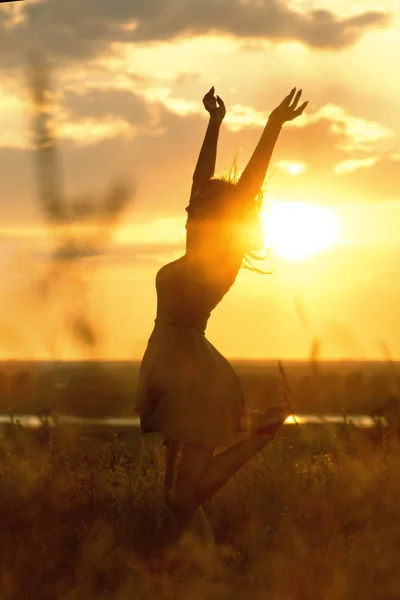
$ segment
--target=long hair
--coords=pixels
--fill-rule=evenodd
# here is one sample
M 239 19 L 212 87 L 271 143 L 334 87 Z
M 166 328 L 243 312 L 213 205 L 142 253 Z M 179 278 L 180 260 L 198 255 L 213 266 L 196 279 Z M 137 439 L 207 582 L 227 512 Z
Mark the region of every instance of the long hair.
M 263 236 L 263 220 L 262 213 L 266 205 L 264 185 L 258 192 L 250 204 L 246 211 L 246 220 L 248 220 L 249 225 L 257 237 Z M 259 261 L 264 261 L 273 256 L 273 252 L 271 247 L 265 248 L 263 243 L 261 249 L 258 243 L 256 247 L 249 247 L 244 255 L 242 267 L 261 274 L 271 274 L 275 268 L 264 270 L 258 268 L 253 264 L 252 260 Z M 221 176 L 219 180 L 234 186 L 238 183 L 240 176 L 237 163 L 238 155 L 237 151 L 229 171 Z

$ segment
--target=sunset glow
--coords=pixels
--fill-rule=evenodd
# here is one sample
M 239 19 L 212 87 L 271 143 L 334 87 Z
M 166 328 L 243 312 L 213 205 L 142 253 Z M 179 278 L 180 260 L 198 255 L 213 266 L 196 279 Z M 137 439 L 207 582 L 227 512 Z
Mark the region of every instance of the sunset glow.
M 276 256 L 288 261 L 294 262 L 304 260 L 332 248 L 340 242 L 340 223 L 334 211 L 330 207 L 317 206 L 301 202 L 275 202 L 263 212 L 265 239 L 265 247 L 272 247 Z
M 92 320 L 100 344 L 90 349 L 89 356 L 141 358 L 146 346 L 156 311 L 155 276 L 160 267 L 185 253 L 185 226 L 192 179 L 209 118 L 201 99 L 212 86 L 225 103 L 226 113 L 219 135 L 215 171 L 217 177 L 228 172 L 236 155 L 238 174 L 246 168 L 271 112 L 295 86 L 309 102 L 302 116 L 284 124 L 275 146 L 264 183 L 268 200 L 264 216 L 265 246 L 274 248 L 263 263 L 253 263 L 272 275 L 265 277 L 241 268 L 232 290 L 212 314 L 207 332 L 215 346 L 229 358 L 308 358 L 311 338 L 322 339 L 322 358 L 380 358 L 382 353 L 376 341 L 382 338 L 394 357 L 400 357 L 400 333 L 397 316 L 400 293 L 400 196 L 398 178 L 400 159 L 400 123 L 397 80 L 389 66 L 400 60 L 400 8 L 395 0 L 357 2 L 318 0 L 284 0 L 277 2 L 219 1 L 217 14 L 209 2 L 176 2 L 153 0 L 151 10 L 142 10 L 140 1 L 84 3 L 77 13 L 75 2 L 29 0 L 1 4 L 2 66 L 0 77 L 0 177 L 2 193 L 1 216 L 0 356 L 81 358 L 87 351 L 70 330 L 66 316 L 85 308 L 85 317 Z M 27 83 L 27 56 L 39 43 L 45 50 L 50 80 L 49 102 L 57 143 L 56 168 L 47 180 L 63 201 L 62 220 L 55 222 L 38 191 L 37 163 L 32 148 L 32 115 Z M 109 192 L 119 181 L 130 189 L 129 201 L 118 215 Z M 295 296 L 307 312 L 307 327 L 293 308 Z M 42 274 L 51 276 L 46 302 L 40 294 Z M 79 280 L 79 293 L 71 294 L 71 276 Z

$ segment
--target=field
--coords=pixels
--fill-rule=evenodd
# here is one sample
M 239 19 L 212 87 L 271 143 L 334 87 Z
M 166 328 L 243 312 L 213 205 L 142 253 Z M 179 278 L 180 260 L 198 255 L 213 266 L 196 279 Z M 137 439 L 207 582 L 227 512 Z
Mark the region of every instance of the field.
M 354 599 L 394 600 L 400 598 L 400 572 L 398 568 L 400 504 L 400 449 L 397 440 L 382 439 L 378 444 L 369 433 L 345 426 L 285 427 L 277 440 L 242 470 L 205 508 L 217 538 L 217 557 L 210 555 L 198 546 L 185 553 L 161 551 L 175 526 L 172 517 L 164 506 L 162 489 L 164 466 L 163 448 L 157 438 L 141 438 L 135 433 L 119 437 L 113 433 L 90 437 L 75 429 L 28 432 L 16 426 L 0 442 L 0 515 L 0 561 L 1 599 L 85 600 L 98 599 L 245 599 Z
M 113 416 L 131 416 L 135 414 L 135 391 L 139 368 L 139 362 L 107 362 L 97 361 L 55 362 L 0 361 L 0 414 L 20 413 L 60 412 L 90 417 Z M 362 362 L 286 361 L 283 366 L 291 388 L 294 407 L 298 412 L 319 414 L 370 413 L 392 396 L 400 396 L 400 373 L 398 364 L 390 361 Z M 282 379 L 276 361 L 232 361 L 240 378 L 247 399 L 250 405 L 261 408 L 279 401 Z

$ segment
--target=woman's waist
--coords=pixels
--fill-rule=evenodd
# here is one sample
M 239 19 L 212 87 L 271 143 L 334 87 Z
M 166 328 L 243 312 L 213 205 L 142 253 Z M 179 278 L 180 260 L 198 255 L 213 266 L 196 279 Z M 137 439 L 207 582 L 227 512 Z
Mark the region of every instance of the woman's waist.
M 206 329 L 208 320 L 208 316 L 206 317 L 190 317 L 174 315 L 167 315 L 157 314 L 155 321 L 155 326 L 160 325 L 165 325 L 188 328 L 193 329 L 205 334 Z

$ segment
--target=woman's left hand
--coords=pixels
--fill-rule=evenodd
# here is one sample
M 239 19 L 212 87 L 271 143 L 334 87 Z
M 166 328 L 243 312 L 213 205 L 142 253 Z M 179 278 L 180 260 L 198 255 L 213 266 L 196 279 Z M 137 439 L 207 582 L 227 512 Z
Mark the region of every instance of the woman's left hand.
M 299 90 L 296 94 L 296 88 L 293 88 L 289 95 L 285 97 L 279 106 L 273 110 L 270 116 L 269 120 L 274 122 L 278 122 L 282 124 L 288 121 L 291 121 L 298 117 L 302 114 L 308 103 L 308 101 L 305 102 L 298 107 L 298 104 L 303 90 Z

